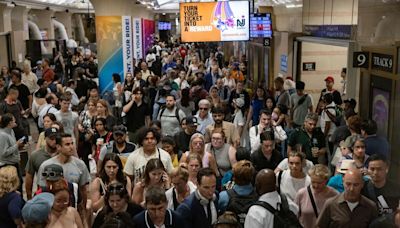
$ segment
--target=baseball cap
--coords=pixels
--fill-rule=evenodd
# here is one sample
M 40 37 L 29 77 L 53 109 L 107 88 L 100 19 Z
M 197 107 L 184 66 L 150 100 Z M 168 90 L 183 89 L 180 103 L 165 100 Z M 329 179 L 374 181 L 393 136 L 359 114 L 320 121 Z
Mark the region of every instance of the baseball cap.
M 49 137 L 56 136 L 59 132 L 60 131 L 56 128 L 52 127 L 51 128 L 47 128 L 45 131 L 45 137 Z
M 240 108 L 242 108 L 244 106 L 244 102 L 245 103 L 243 98 L 237 98 L 233 100 L 233 104 L 234 103 Z
M 44 176 L 46 180 L 51 181 L 56 181 L 64 177 L 63 174 L 63 170 L 62 166 L 61 166 L 57 164 L 50 164 L 45 167 L 43 172 L 42 175 L 43 176 Z
M 127 130 L 127 128 L 123 125 L 116 125 L 115 127 L 114 125 L 113 132 L 115 134 L 126 134 Z
M 351 98 L 349 99 L 347 99 L 342 102 L 345 103 L 349 103 L 352 107 L 356 107 L 357 103 L 355 99 Z
M 334 78 L 331 76 L 329 76 L 325 78 L 325 82 L 326 81 L 334 82 Z
M 300 90 L 304 90 L 305 86 L 305 83 L 302 81 L 296 81 L 296 87 L 295 85 L 296 89 Z
M 189 117 L 185 117 L 184 120 L 186 120 L 186 125 L 191 125 L 198 126 L 199 124 L 196 117 L 190 116 Z
M 53 205 L 54 199 L 54 195 L 50 193 L 46 192 L 44 192 L 33 197 L 31 200 L 27 201 L 21 211 L 23 219 L 26 223 L 41 223 L 47 221 Z

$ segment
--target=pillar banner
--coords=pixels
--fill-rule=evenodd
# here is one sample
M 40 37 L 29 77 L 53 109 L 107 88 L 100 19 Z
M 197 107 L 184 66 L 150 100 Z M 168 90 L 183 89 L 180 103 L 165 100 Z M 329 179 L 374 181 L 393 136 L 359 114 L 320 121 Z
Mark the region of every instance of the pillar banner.
M 127 72 L 133 73 L 133 50 L 132 29 L 132 20 L 131 16 L 122 16 L 122 36 L 123 56 L 123 69 L 124 74 L 121 75 L 121 79 L 125 77 L 124 76 Z
M 142 35 L 142 26 L 141 19 L 139 18 L 133 18 L 133 46 L 134 56 L 133 56 L 137 61 L 135 62 L 139 62 L 139 60 L 143 58 L 143 54 Z
M 99 64 L 99 86 L 101 94 L 113 88 L 112 73 L 118 73 L 123 76 L 124 68 L 123 54 L 122 35 L 122 16 L 96 16 L 96 29 L 97 45 Z
M 143 39 L 143 45 L 144 43 L 143 50 L 143 56 L 146 56 L 146 52 L 152 47 L 153 43 L 154 36 L 155 30 L 155 23 L 153 20 L 143 19 L 142 20 Z

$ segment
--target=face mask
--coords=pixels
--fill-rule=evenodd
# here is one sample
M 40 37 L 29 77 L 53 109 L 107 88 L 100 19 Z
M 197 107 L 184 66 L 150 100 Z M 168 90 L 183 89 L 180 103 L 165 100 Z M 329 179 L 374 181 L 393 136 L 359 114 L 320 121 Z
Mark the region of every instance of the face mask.
M 276 121 L 278 118 L 278 116 L 274 111 L 271 116 L 272 120 Z

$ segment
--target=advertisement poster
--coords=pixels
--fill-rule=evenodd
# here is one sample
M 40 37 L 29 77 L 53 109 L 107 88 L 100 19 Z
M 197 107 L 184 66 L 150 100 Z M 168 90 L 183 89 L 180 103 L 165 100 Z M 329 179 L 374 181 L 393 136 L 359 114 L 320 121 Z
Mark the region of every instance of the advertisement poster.
M 141 19 L 139 18 L 133 18 L 133 44 L 134 58 L 137 60 L 139 60 L 143 58 L 143 54 L 142 37 L 142 26 Z
M 118 73 L 123 76 L 124 65 L 123 67 L 123 58 L 122 35 L 122 20 L 121 16 L 96 16 L 96 32 L 98 53 L 99 65 L 99 84 L 101 95 L 106 91 L 109 91 L 113 89 L 112 73 Z
M 123 38 L 122 36 L 123 52 L 123 64 L 124 74 L 128 73 L 133 73 L 133 51 L 132 26 L 132 21 L 131 16 L 123 16 L 122 19 L 122 27 L 123 33 L 122 31 Z M 121 76 L 124 77 L 124 75 Z
M 222 1 L 220 2 L 208 2 L 186 3 L 180 3 L 181 38 L 183 42 L 196 42 L 219 41 L 242 41 L 249 40 L 249 1 Z
M 153 43 L 154 36 L 155 30 L 155 23 L 153 20 L 143 19 L 142 20 L 142 28 L 143 34 L 142 32 L 143 38 L 142 37 L 143 43 L 143 56 L 146 56 L 146 52 L 152 47 Z
M 378 130 L 377 135 L 384 137 L 388 137 L 389 111 L 390 94 L 389 91 L 387 91 L 377 88 L 373 88 L 372 92 L 373 97 L 372 110 L 372 118 L 376 121 Z

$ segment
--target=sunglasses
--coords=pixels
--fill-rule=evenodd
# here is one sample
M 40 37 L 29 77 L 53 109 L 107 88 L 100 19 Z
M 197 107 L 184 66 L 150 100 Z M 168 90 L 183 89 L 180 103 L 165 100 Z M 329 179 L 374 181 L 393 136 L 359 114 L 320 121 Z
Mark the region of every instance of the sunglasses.
M 43 177 L 48 178 L 52 177 L 56 177 L 61 176 L 59 177 L 63 176 L 63 174 L 58 172 L 50 171 L 48 172 L 43 172 L 42 175 Z

